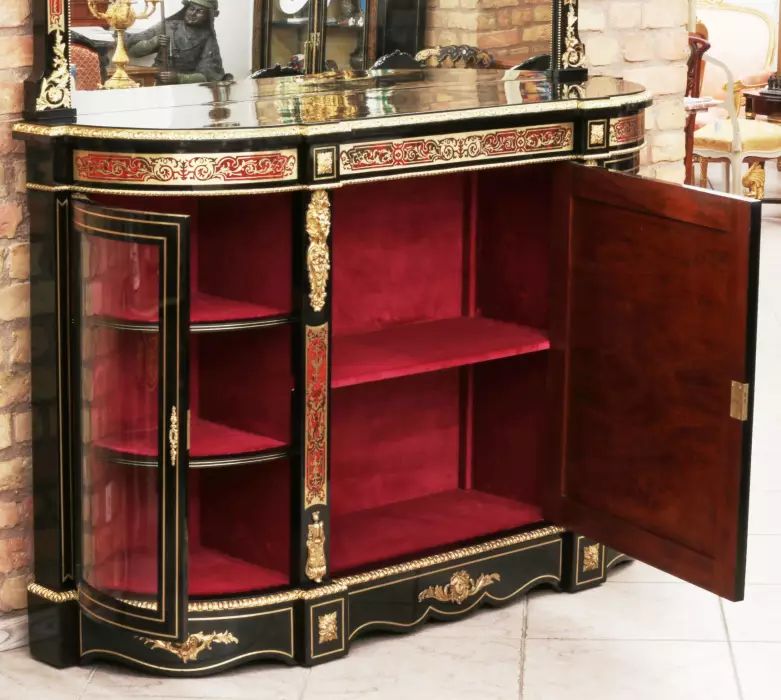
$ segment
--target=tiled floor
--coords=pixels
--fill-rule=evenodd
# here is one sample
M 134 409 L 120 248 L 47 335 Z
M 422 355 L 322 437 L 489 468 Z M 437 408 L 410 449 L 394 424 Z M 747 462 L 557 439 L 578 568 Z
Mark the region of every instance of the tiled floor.
M 640 563 L 633 563 L 615 572 L 604 586 L 574 596 L 536 591 L 528 599 L 498 611 L 483 611 L 456 624 L 432 624 L 411 635 L 375 637 L 355 643 L 348 658 L 310 670 L 270 665 L 254 666 L 208 679 L 158 679 L 103 665 L 59 672 L 31 661 L 25 649 L 0 653 L 0 700 L 93 700 L 99 698 L 187 698 L 277 700 L 363 699 L 493 700 L 776 700 L 781 676 L 781 356 L 781 205 L 766 205 L 764 214 L 754 445 L 747 598 L 742 604 L 731 604 Z M 769 192 L 781 192 L 781 177 L 770 167 Z

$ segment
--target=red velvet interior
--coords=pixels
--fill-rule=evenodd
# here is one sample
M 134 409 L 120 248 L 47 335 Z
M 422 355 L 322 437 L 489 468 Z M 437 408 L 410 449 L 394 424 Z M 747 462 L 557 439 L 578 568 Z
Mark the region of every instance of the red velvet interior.
M 547 350 L 548 178 L 545 170 L 526 168 L 498 173 L 434 177 L 346 188 L 334 193 L 333 388 L 331 419 L 332 569 L 335 574 L 410 556 L 474 538 L 495 534 L 542 520 L 536 484 L 543 461 Z M 507 202 L 512 202 L 518 215 L 508 215 Z
M 190 237 L 191 321 L 196 322 L 213 322 L 264 318 L 290 314 L 292 309 L 291 196 L 284 193 L 255 197 L 239 196 L 212 198 L 163 197 L 153 199 L 100 195 L 93 197 L 96 203 L 128 209 L 185 214 L 190 217 Z M 157 321 L 158 288 L 151 283 L 132 293 L 133 305 L 113 297 L 132 287 L 138 276 L 129 260 L 125 260 L 113 272 L 124 280 L 121 284 L 116 282 L 91 297 L 104 299 L 101 313 L 129 321 Z

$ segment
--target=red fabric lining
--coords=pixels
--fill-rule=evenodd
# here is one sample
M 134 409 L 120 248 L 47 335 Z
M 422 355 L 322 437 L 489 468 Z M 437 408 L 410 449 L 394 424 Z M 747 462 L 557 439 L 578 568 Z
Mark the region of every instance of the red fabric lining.
M 373 509 L 333 517 L 331 525 L 332 538 L 331 563 L 333 573 L 339 573 L 411 555 L 415 555 L 450 544 L 504 531 L 540 521 L 543 517 L 538 507 L 472 490 L 468 491 L 455 489 Z
M 333 368 L 331 386 L 336 388 L 408 375 L 412 375 L 548 349 L 549 341 L 540 330 L 477 317 L 471 318 L 460 317 L 448 319 L 392 326 L 374 332 L 333 338 Z

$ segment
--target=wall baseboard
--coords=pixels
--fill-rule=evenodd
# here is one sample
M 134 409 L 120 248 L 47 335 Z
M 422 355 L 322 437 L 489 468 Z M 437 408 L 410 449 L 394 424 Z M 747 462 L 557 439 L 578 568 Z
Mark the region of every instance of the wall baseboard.
M 0 616 L 0 652 L 7 651 L 27 645 L 28 641 L 27 616 L 25 612 L 18 614 Z

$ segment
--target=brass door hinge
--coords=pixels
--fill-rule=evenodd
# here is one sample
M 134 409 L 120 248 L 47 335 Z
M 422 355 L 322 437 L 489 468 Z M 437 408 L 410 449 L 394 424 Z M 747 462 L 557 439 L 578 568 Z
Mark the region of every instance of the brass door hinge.
M 731 384 L 730 417 L 740 421 L 748 421 L 748 405 L 750 384 L 738 382 L 733 380 Z

